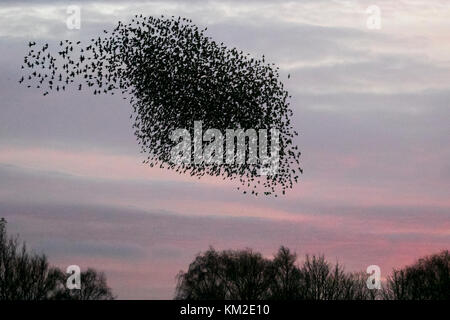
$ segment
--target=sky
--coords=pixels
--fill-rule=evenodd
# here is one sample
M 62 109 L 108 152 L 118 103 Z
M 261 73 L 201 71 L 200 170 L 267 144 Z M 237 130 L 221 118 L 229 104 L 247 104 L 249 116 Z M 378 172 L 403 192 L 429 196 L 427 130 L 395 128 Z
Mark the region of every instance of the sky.
M 115 294 L 122 299 L 169 299 L 173 297 L 178 272 L 186 269 L 196 255 L 212 246 L 219 250 L 252 248 L 270 258 L 282 244 L 297 252 L 300 261 L 305 254 L 323 254 L 332 262 L 339 261 L 350 271 L 364 271 L 370 265 L 379 265 L 384 278 L 393 270 L 411 263 L 420 257 L 450 247 L 450 105 L 450 2 L 443 0 L 399 0 L 343 1 L 321 0 L 285 1 L 268 0 L 260 1 L 20 1 L 1 0 L 0 6 L 0 216 L 7 218 L 9 233 L 20 235 L 35 252 L 47 254 L 50 262 L 63 268 L 75 264 L 84 269 L 91 267 L 104 271 Z M 62 39 L 87 41 L 105 29 L 112 29 L 118 21 L 130 21 L 134 14 L 180 16 L 192 19 L 194 24 L 208 28 L 206 34 L 230 47 L 235 47 L 279 66 L 281 79 L 292 96 L 293 124 L 299 135 L 295 141 L 302 153 L 301 161 L 304 172 L 299 183 L 283 197 L 254 197 L 240 193 L 233 183 L 210 177 L 201 180 L 144 165 L 129 116 L 133 108 L 119 96 L 95 96 L 88 92 L 71 91 L 44 96 L 37 90 L 19 86 L 20 68 L 30 40 L 53 46 Z M 81 29 L 67 29 L 68 5 L 78 5 L 81 10 Z M 380 9 L 380 29 L 369 28 L 367 22 L 373 13 L 365 11 L 371 4 Z

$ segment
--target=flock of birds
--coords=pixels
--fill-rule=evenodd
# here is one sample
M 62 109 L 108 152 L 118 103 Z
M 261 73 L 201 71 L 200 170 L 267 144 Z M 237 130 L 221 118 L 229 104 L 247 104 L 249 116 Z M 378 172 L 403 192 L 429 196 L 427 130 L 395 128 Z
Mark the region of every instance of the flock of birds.
M 277 195 L 296 184 L 302 171 L 299 160 L 300 154 L 292 139 L 297 133 L 289 122 L 292 112 L 288 101 L 290 97 L 279 79 L 278 68 L 262 59 L 257 59 L 234 48 L 230 49 L 214 41 L 188 19 L 183 18 L 147 17 L 138 14 L 127 25 L 121 22 L 111 31 L 104 30 L 102 35 L 92 39 L 86 46 L 68 40 L 60 41 L 57 54 L 50 52 L 48 43 L 38 50 L 35 42 L 29 42 L 30 49 L 21 68 L 30 72 L 18 81 L 42 90 L 44 97 L 54 90 L 64 91 L 71 87 L 81 90 L 92 90 L 94 95 L 122 93 L 124 99 L 129 99 L 133 109 L 131 116 L 134 120 L 133 129 L 143 152 L 147 155 L 146 163 L 153 167 L 157 165 L 194 176 L 213 175 L 233 180 L 239 179 L 244 193 Z M 173 130 L 183 128 L 190 130 L 193 137 L 194 121 L 202 121 L 203 129 L 214 128 L 224 133 L 226 129 L 251 128 L 256 130 L 275 128 L 279 130 L 280 156 L 279 168 L 276 174 L 260 176 L 259 171 L 263 166 L 262 162 L 240 164 L 170 163 L 171 150 L 176 143 L 170 139 Z

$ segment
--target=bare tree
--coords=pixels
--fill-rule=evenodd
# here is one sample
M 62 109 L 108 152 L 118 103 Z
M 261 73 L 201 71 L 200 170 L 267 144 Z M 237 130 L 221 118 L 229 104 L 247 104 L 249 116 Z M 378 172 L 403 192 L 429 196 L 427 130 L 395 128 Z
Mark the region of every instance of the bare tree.
M 349 281 L 348 279 L 347 284 L 344 288 L 342 292 L 342 296 L 341 296 L 343 300 L 378 300 L 382 299 L 383 295 L 382 294 L 382 290 L 374 289 L 369 289 L 367 285 L 368 274 L 364 272 L 356 272 L 348 275 Z
M 81 282 L 81 289 L 67 289 L 66 284 L 66 275 L 61 272 L 59 274 L 57 287 L 51 299 L 58 300 L 111 300 L 115 298 L 111 290 L 107 285 L 106 278 L 103 272 L 97 272 L 95 269 L 89 268 L 80 274 Z
M 335 300 L 374 299 L 376 294 L 367 289 L 363 274 L 346 274 L 340 264 L 333 265 L 327 262 L 323 256 L 308 256 L 301 266 L 296 265 L 297 256 L 285 247 L 281 247 L 272 260 L 267 259 L 249 249 L 240 251 L 226 251 L 218 252 L 211 248 L 203 254 L 199 254 L 191 264 L 187 272 L 179 272 L 178 281 L 175 298 L 180 299 L 234 299 L 238 300 L 253 299 L 274 299 L 279 300 L 286 299 Z
M 300 269 L 301 273 L 301 298 L 309 300 L 333 300 L 342 298 L 342 292 L 345 286 L 350 285 L 347 283 L 349 279 L 346 276 L 342 267 L 338 264 L 333 266 L 325 260 L 324 256 L 313 256 L 311 257 L 307 255 L 305 261 Z
M 53 293 L 57 283 L 59 274 L 58 269 L 50 267 L 45 255 L 30 254 L 27 250 L 25 243 L 20 246 L 17 236 L 16 238 L 8 238 L 6 231 L 6 222 L 3 218 L 0 222 L 0 300 L 37 300 L 48 299 Z
M 70 290 L 66 289 L 66 275 L 59 269 L 50 265 L 45 255 L 40 255 L 29 252 L 25 244 L 20 244 L 17 237 L 8 237 L 6 230 L 6 220 L 2 218 L 0 221 L 0 300 L 32 300 L 65 299 L 92 300 L 113 298 L 111 291 L 106 284 L 106 279 L 103 273 L 99 273 L 92 269 L 89 269 L 81 274 L 82 285 L 81 290 Z
M 180 272 L 177 277 L 178 281 L 175 299 L 197 299 L 201 300 L 212 299 L 225 299 L 227 292 L 226 284 L 224 280 L 224 274 L 220 256 L 214 249 L 211 248 L 203 254 L 199 254 L 189 266 L 187 273 Z
M 402 269 L 394 270 L 392 274 L 388 279 L 387 283 L 387 287 L 384 291 L 384 296 L 386 299 L 405 300 L 450 300 L 450 255 L 448 249 L 439 253 L 419 259 L 415 264 L 406 267 Z
M 283 246 L 282 246 L 274 258 L 270 266 L 270 277 L 269 288 L 270 292 L 269 297 L 276 300 L 295 299 L 300 298 L 301 288 L 301 273 L 299 269 L 296 265 L 297 256 L 295 253 L 291 253 L 289 249 Z
M 255 253 L 249 249 L 240 251 L 226 251 L 218 252 L 211 248 L 203 254 L 199 254 L 191 264 L 187 272 L 180 272 L 178 276 L 178 282 L 175 299 L 235 299 L 239 300 L 258 299 L 264 298 L 267 293 L 269 268 L 267 268 L 269 261 L 263 258 L 261 254 Z

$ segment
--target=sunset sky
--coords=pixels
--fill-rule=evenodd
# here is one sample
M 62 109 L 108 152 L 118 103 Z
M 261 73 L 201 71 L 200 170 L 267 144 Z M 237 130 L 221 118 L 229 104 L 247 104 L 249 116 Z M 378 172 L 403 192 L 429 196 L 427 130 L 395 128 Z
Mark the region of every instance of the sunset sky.
M 418 257 L 450 248 L 450 2 L 445 0 L 359 1 L 306 0 L 290 1 L 265 0 L 261 1 L 20 1 L 1 0 L 0 8 L 0 217 L 6 217 L 10 234 L 19 234 L 35 252 L 47 254 L 50 262 L 64 268 L 73 264 L 105 271 L 109 284 L 120 299 L 172 299 L 178 271 L 186 269 L 197 253 L 211 246 L 217 249 L 243 249 L 249 247 L 271 257 L 282 244 L 300 254 L 323 254 L 332 262 L 339 261 L 350 271 L 365 271 L 368 265 L 380 265 L 383 278 L 394 268 L 414 262 Z M 186 17 L 201 27 L 208 27 L 206 34 L 230 47 L 236 47 L 258 58 L 263 56 L 280 67 L 281 79 L 292 96 L 293 123 L 300 136 L 295 140 L 302 153 L 303 179 L 283 197 L 252 197 L 238 192 L 234 183 L 211 177 L 200 180 L 144 165 L 130 120 L 131 106 L 119 96 L 95 96 L 88 91 L 52 92 L 45 98 L 39 90 L 19 86 L 20 68 L 30 40 L 42 45 L 47 42 L 54 51 L 59 40 L 86 41 L 115 26 L 118 21 L 129 21 L 135 13 L 151 16 L 170 15 Z M 68 4 L 81 7 L 81 29 L 69 30 L 66 25 Z M 381 14 L 381 29 L 369 29 L 366 24 L 369 4 L 378 6 Z

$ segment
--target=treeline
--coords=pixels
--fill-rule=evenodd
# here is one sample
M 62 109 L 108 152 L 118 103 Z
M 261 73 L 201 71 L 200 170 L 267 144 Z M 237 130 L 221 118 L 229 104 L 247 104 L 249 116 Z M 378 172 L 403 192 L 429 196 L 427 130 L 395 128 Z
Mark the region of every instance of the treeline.
M 69 275 L 58 268 L 50 265 L 45 255 L 41 255 L 30 252 L 24 243 L 20 243 L 18 237 L 9 237 L 6 232 L 6 221 L 0 218 L 0 300 L 109 300 L 114 298 L 110 288 L 107 285 L 105 275 L 91 268 L 81 273 L 81 289 L 75 289 L 69 290 L 66 285 Z
M 285 247 L 281 247 L 271 260 L 250 249 L 217 251 L 212 248 L 196 256 L 186 272 L 180 272 L 177 277 L 177 284 L 174 299 L 212 300 L 372 300 L 378 299 L 399 300 L 450 300 L 450 255 L 448 250 L 418 260 L 415 264 L 399 269 L 394 269 L 391 274 L 382 284 L 381 289 L 368 289 L 367 282 L 370 275 L 365 272 L 350 273 L 345 271 L 341 264 L 328 262 L 323 256 L 307 256 L 300 264 L 297 260 L 297 255 Z M 41 255 L 30 252 L 25 245 L 16 237 L 9 237 L 6 232 L 6 221 L 0 218 L 0 300 L 107 300 L 114 299 L 114 295 L 108 286 L 104 274 L 91 268 L 81 273 L 81 289 L 68 289 L 66 284 L 69 275 L 59 268 L 50 265 L 45 255 Z
M 322 256 L 307 256 L 301 264 L 297 263 L 297 255 L 285 247 L 281 247 L 272 259 L 265 258 L 259 253 L 249 249 L 237 251 L 230 250 L 224 251 L 217 251 L 212 248 L 198 255 L 190 265 L 187 272 L 180 272 L 177 277 L 178 281 L 175 294 L 175 299 L 184 299 L 205 300 L 210 299 L 225 300 L 373 300 L 377 299 L 398 300 L 450 300 L 450 253 L 446 251 L 420 259 L 414 264 L 398 270 L 393 270 L 392 274 L 382 283 L 381 289 L 368 289 L 367 282 L 370 275 L 364 272 L 354 273 L 345 272 L 343 265 L 330 263 Z

